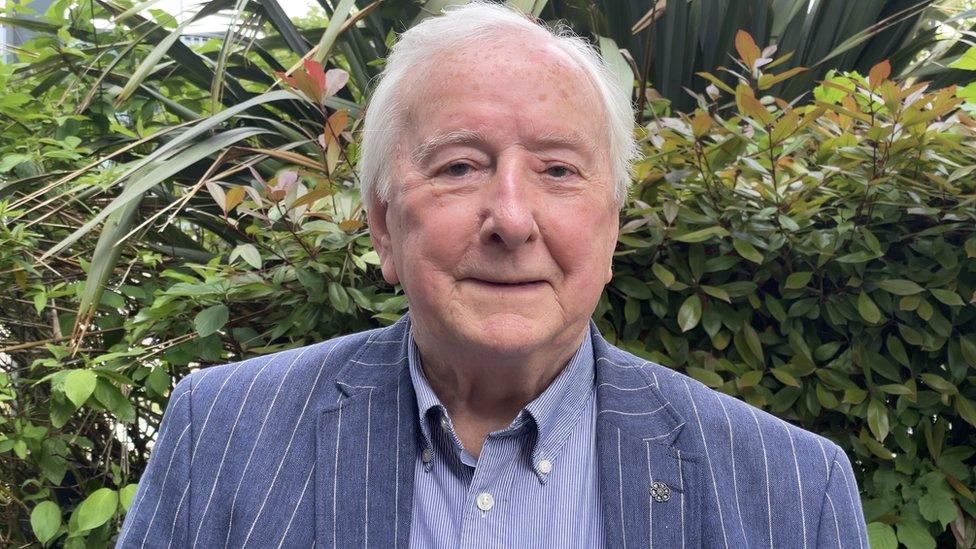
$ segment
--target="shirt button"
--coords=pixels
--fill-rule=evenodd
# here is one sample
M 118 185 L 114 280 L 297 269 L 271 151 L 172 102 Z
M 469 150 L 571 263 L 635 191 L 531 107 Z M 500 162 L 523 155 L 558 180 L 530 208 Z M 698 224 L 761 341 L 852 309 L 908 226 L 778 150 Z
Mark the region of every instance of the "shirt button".
M 422 459 L 423 463 L 428 464 L 433 460 L 433 453 L 431 449 L 427 448 L 425 448 L 422 453 Z
M 483 492 L 477 496 L 477 505 L 480 510 L 487 512 L 493 507 L 494 503 L 494 498 L 489 492 Z
M 552 469 L 552 462 L 547 459 L 543 459 L 538 461 L 537 465 L 537 469 L 539 473 L 544 475 L 549 473 Z
M 440 419 L 440 424 L 443 430 L 448 431 L 449 429 L 449 425 L 448 420 L 446 417 L 442 416 Z

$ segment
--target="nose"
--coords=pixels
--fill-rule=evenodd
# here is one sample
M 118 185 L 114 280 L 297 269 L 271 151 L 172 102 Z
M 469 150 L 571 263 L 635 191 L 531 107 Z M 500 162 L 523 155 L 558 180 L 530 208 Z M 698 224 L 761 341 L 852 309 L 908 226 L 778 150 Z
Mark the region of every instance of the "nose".
M 498 161 L 497 168 L 486 190 L 482 226 L 482 240 L 487 243 L 500 244 L 510 250 L 535 240 L 539 237 L 539 229 L 536 221 L 530 179 L 530 172 L 525 162 L 515 158 L 503 158 Z

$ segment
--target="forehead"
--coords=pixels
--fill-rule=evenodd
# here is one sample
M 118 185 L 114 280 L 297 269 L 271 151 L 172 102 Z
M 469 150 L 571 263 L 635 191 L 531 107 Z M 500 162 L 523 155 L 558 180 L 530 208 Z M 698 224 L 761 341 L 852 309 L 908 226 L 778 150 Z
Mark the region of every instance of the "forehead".
M 604 124 L 602 103 L 595 87 L 583 71 L 568 54 L 547 41 L 531 36 L 516 36 L 499 43 L 477 43 L 441 53 L 432 59 L 426 70 L 407 83 L 406 132 L 422 139 L 434 134 L 446 135 L 456 132 L 476 132 L 481 136 L 491 137 L 493 131 L 509 130 L 551 140 L 589 141 L 588 146 L 603 145 L 603 140 L 597 138 Z

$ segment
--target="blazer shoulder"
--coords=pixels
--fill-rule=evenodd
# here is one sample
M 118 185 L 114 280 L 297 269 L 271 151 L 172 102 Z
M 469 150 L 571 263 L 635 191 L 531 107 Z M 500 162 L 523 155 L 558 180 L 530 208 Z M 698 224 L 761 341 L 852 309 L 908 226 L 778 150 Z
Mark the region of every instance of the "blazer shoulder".
M 657 371 L 657 379 L 661 380 L 661 390 L 685 419 L 687 432 L 703 447 L 707 445 L 712 453 L 722 455 L 729 449 L 729 459 L 735 459 L 739 456 L 761 456 L 769 464 L 780 464 L 783 468 L 793 470 L 801 476 L 811 476 L 824 481 L 830 474 L 834 461 L 848 462 L 844 452 L 837 444 L 823 436 L 803 428 L 732 396 L 711 388 L 684 374 L 650 362 L 648 367 Z
M 172 394 L 189 393 L 193 408 L 207 411 L 207 407 L 234 408 L 248 404 L 248 408 L 259 405 L 273 406 L 278 412 L 287 407 L 306 404 L 313 406 L 325 405 L 335 401 L 339 395 L 336 389 L 336 377 L 341 368 L 356 356 L 370 341 L 382 338 L 390 327 L 369 330 L 341 336 L 317 343 L 196 370 L 181 380 Z
M 678 416 L 683 424 L 682 433 L 675 442 L 683 450 L 699 455 L 707 455 L 711 461 L 739 461 L 745 456 L 759 457 L 772 470 L 798 472 L 801 477 L 816 478 L 819 485 L 829 476 L 835 461 L 842 464 L 850 463 L 843 450 L 835 443 L 825 437 L 802 428 L 732 396 L 711 388 L 681 372 L 636 356 L 622 349 L 614 347 L 605 354 L 605 359 L 621 367 L 617 371 L 629 371 L 652 384 L 659 395 Z

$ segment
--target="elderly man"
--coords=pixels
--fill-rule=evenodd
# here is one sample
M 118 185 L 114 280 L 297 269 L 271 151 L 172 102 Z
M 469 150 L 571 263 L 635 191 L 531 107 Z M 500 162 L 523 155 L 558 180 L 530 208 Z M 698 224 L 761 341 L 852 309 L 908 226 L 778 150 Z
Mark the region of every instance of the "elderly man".
M 608 345 L 589 319 L 608 280 L 634 145 L 630 102 L 593 51 L 576 37 L 553 33 L 505 7 L 476 3 L 427 20 L 406 32 L 392 52 L 366 117 L 361 169 L 372 237 L 387 281 L 403 285 L 410 312 L 392 326 L 190 374 L 174 390 L 155 449 L 119 539 L 119 546 L 212 547 L 868 547 L 852 466 L 838 446 L 665 368 Z

